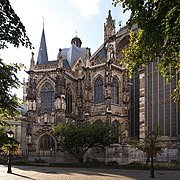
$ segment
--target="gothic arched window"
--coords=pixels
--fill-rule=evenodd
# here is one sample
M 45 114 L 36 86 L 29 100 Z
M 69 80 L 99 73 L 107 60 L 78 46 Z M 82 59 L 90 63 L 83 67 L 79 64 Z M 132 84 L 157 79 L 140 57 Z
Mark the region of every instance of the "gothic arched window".
M 55 147 L 55 142 L 53 138 L 54 137 L 49 136 L 51 135 L 46 134 L 42 136 L 40 140 L 40 149 L 43 150 L 48 150 L 56 148 Z
M 105 102 L 104 101 L 104 92 L 103 81 L 101 77 L 100 76 L 95 80 L 94 87 L 94 103 L 96 104 Z
M 72 92 L 70 88 L 69 87 L 66 91 L 66 113 L 72 113 Z
M 47 82 L 42 86 L 40 93 L 41 99 L 41 111 L 52 111 L 54 108 L 54 90 L 51 84 Z
M 119 133 L 120 129 L 120 123 L 116 120 L 117 121 L 113 121 L 112 124 L 112 136 L 114 140 L 115 143 L 119 143 L 119 139 L 120 131 Z
M 113 79 L 112 93 L 112 104 L 119 104 L 119 89 L 118 80 L 115 76 Z

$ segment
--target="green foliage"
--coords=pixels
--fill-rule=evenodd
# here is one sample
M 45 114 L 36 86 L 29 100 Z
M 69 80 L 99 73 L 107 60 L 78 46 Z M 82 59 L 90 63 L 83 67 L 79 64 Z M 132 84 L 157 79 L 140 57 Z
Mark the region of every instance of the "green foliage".
M 2 125 L 6 122 L 2 121 L 6 118 L 13 118 L 19 114 L 18 110 L 20 107 L 19 99 L 14 95 L 11 93 L 12 88 L 19 88 L 21 84 L 17 76 L 17 73 L 22 69 L 23 65 L 21 64 L 16 64 L 16 63 L 8 65 L 4 63 L 2 59 L 0 59 L 0 116 L 1 114 L 0 120 L 0 124 Z M 25 28 L 19 18 L 14 11 L 11 6 L 9 0 L 0 0 L 0 49 L 7 48 L 6 42 L 7 43 L 13 44 L 16 48 L 20 45 L 27 47 L 32 48 L 32 45 L 28 37 L 27 37 Z
M 87 150 L 93 147 L 99 146 L 103 148 L 113 142 L 110 133 L 111 128 L 108 122 L 102 122 L 100 123 L 92 123 L 94 124 L 86 123 L 78 126 L 74 124 L 68 123 L 70 124 L 59 124 L 53 128 L 54 135 L 57 137 L 58 141 L 64 150 L 65 150 L 76 157 L 80 162 L 83 162 L 83 157 Z
M 0 149 L 3 145 L 4 144 L 8 142 L 8 140 L 7 133 L 4 128 L 0 126 Z
M 9 0 L 0 0 L 0 39 L 0 49 L 7 47 L 6 42 L 7 42 L 14 45 L 15 47 L 19 47 L 19 45 L 32 48 L 32 44 L 29 39 L 27 35 L 26 36 L 26 31 L 24 26 L 20 20 L 20 19 L 14 11 L 11 6 Z
M 161 74 L 166 78 L 167 82 L 170 82 L 177 74 L 179 77 L 180 69 L 180 35 L 180 18 L 179 13 L 180 5 L 177 1 L 161 0 L 113 0 L 113 5 L 121 4 L 125 11 L 130 10 L 131 14 L 130 18 L 127 23 L 129 28 L 136 23 L 140 31 L 135 33 L 131 32 L 130 39 L 130 46 L 124 51 L 125 55 L 124 62 L 128 64 L 129 75 L 132 75 L 135 71 L 136 67 L 140 67 L 154 61 L 159 62 L 157 66 L 160 70 Z M 173 96 L 175 103 L 180 99 L 180 81 L 179 79 L 177 87 L 174 91 Z
M 2 59 L 0 59 L 0 114 L 4 116 L 2 117 L 7 117 L 7 118 L 11 117 L 15 117 L 18 113 L 19 114 L 18 108 L 20 108 L 20 106 L 19 99 L 15 96 L 17 95 L 13 95 L 11 91 L 13 89 L 11 88 L 16 88 L 20 87 L 21 83 L 18 78 L 17 75 L 18 71 L 20 71 L 23 66 L 24 65 L 18 64 L 14 64 L 8 65 L 2 62 Z
M 5 154 L 9 154 L 14 155 L 18 153 L 19 145 L 17 143 L 13 142 L 14 143 L 4 144 L 1 148 L 1 149 L 4 153 Z
M 145 153 L 146 153 L 147 157 L 147 165 L 149 161 L 149 157 L 152 155 L 155 156 L 156 154 L 160 154 L 162 151 L 162 147 L 158 139 L 158 133 L 154 133 L 154 136 L 148 135 L 146 135 L 145 139 L 141 140 L 140 141 L 139 143 L 135 144 L 135 148 L 136 146 L 137 148 Z
M 5 124 L 4 126 L 0 126 L 0 152 L 3 152 L 5 154 L 10 154 L 8 153 L 15 154 L 16 154 L 18 150 L 19 146 L 19 144 L 17 140 L 13 139 L 9 139 L 7 135 L 7 130 L 6 132 L 5 127 L 9 127 L 9 125 Z

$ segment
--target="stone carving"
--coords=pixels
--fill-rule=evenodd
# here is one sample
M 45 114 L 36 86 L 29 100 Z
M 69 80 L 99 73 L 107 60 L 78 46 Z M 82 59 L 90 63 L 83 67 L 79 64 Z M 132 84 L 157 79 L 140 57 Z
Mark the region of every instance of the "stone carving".
M 30 144 L 32 143 L 32 139 L 30 134 L 27 138 L 27 143 Z
M 47 113 L 45 113 L 44 116 L 44 123 L 47 123 L 48 121 Z
M 60 48 L 59 51 L 57 58 L 58 62 L 58 67 L 61 68 L 63 67 L 62 56 L 62 50 Z
M 36 101 L 34 100 L 32 104 L 33 104 L 33 110 L 36 110 Z
M 30 101 L 28 101 L 28 110 L 32 110 L 32 102 Z
M 64 95 L 61 95 L 61 101 L 62 109 L 65 110 L 66 110 L 66 106 L 65 97 Z
M 57 98 L 57 109 L 60 109 L 61 107 L 61 102 L 60 98 Z
M 41 117 L 39 115 L 37 119 L 38 123 L 39 125 L 41 122 Z

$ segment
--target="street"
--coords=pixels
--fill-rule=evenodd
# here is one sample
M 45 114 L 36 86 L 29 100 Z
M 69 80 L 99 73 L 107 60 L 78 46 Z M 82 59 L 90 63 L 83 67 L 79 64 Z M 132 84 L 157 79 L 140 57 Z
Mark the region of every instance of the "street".
M 41 166 L 43 167 L 33 166 L 20 166 L 18 165 L 12 166 L 12 174 L 7 173 L 7 166 L 5 165 L 0 165 L 0 180 L 54 180 L 119 180 L 117 179 L 126 180 L 146 180 L 151 179 L 153 178 L 149 178 L 150 174 L 149 170 L 137 170 L 115 169 L 109 169 L 77 168 L 73 168 L 51 167 L 47 167 Z M 162 171 L 156 171 L 155 169 L 155 178 L 153 179 L 164 180 L 179 180 L 180 178 L 180 171 L 172 171 L 168 170 Z

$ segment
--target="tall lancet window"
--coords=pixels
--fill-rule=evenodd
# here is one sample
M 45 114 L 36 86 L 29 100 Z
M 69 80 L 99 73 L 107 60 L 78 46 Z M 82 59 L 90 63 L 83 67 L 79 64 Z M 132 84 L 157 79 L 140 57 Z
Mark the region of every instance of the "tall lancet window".
M 94 103 L 97 104 L 105 102 L 104 101 L 104 90 L 103 81 L 101 77 L 100 76 L 95 80 L 94 87 Z
M 69 87 L 66 91 L 66 113 L 72 113 L 72 92 L 70 88 Z
M 119 104 L 119 88 L 118 81 L 117 77 L 114 77 L 113 80 L 112 93 L 112 104 Z
M 51 112 L 54 108 L 54 90 L 51 84 L 47 82 L 45 83 L 44 84 L 41 89 L 40 96 L 41 94 L 41 110 L 42 112 L 46 111 L 47 112 Z

